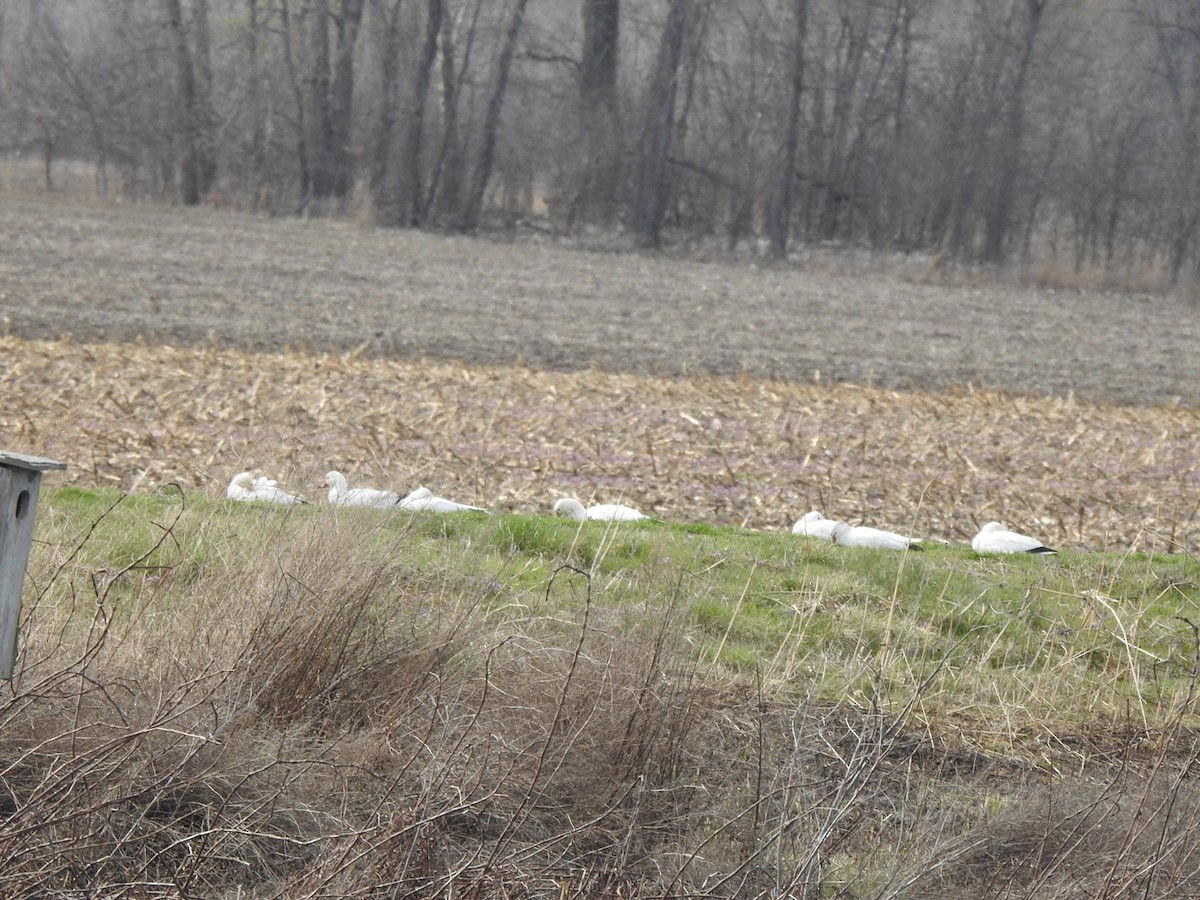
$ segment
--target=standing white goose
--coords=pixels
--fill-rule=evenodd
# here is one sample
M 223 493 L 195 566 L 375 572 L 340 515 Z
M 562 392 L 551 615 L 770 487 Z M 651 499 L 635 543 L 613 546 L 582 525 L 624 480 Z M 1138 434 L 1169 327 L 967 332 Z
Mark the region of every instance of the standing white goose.
M 306 503 L 303 499 L 280 488 L 276 480 L 265 477 L 254 478 L 250 472 L 242 472 L 235 476 L 228 486 L 226 492 L 226 498 L 239 501 L 260 501 L 284 505 L 293 505 Z
M 587 520 L 618 521 L 632 521 L 645 520 L 650 518 L 632 507 L 616 504 L 601 504 L 585 508 L 576 498 L 565 497 L 556 501 L 553 506 L 553 515 L 568 517 L 581 522 Z
M 403 498 L 397 504 L 398 508 L 413 511 L 423 511 L 439 513 L 460 512 L 489 512 L 484 508 L 460 503 L 434 495 L 427 487 L 420 486 Z
M 924 550 L 919 544 L 921 539 L 903 535 L 894 532 L 863 526 L 851 526 L 843 521 L 834 522 L 831 532 L 831 540 L 836 544 L 843 546 L 898 550 L 908 549 L 917 551 Z
M 999 522 L 993 521 L 985 524 L 972 541 L 972 549 L 979 554 L 997 554 L 1030 553 L 1038 555 L 1055 554 L 1057 551 L 1044 545 L 1038 540 L 1032 537 L 1008 530 Z
M 818 510 L 812 510 L 796 521 L 792 528 L 792 533 L 808 537 L 821 538 L 828 540 L 832 540 L 832 532 L 837 521 L 827 519 Z
M 325 480 L 320 487 L 328 490 L 328 500 L 330 504 L 341 506 L 357 506 L 388 509 L 396 507 L 401 498 L 396 492 L 370 488 L 359 488 L 349 489 L 345 476 L 337 471 L 330 471 L 325 475 Z

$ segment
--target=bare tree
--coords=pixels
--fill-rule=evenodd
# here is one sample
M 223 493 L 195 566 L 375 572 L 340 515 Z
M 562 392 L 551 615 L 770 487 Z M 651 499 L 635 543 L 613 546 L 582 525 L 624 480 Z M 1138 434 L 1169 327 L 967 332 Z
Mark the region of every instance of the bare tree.
M 196 0 L 193 10 L 194 41 L 189 42 L 189 31 L 185 24 L 180 0 L 163 0 L 167 23 L 172 39 L 176 70 L 178 98 L 177 119 L 177 135 L 180 146 L 180 200 L 186 205 L 197 205 L 211 189 L 216 176 L 215 146 L 212 132 L 213 124 L 209 106 L 209 92 L 211 88 L 211 66 L 207 59 L 209 44 L 206 0 Z
M 568 227 L 579 217 L 608 222 L 615 216 L 620 172 L 621 125 L 617 96 L 620 26 L 620 0 L 582 0 L 583 44 L 579 74 L 580 148 L 583 154 L 581 181 L 569 218 Z
M 267 178 L 267 132 L 264 83 L 260 49 L 263 37 L 263 24 L 260 19 L 259 0 L 246 0 L 246 26 L 245 31 L 247 78 L 246 84 L 247 106 L 251 120 L 246 138 L 247 154 L 250 171 L 244 175 L 244 181 L 250 185 L 254 206 L 258 206 L 264 198 Z
M 620 0 L 583 0 L 582 8 L 583 26 L 583 48 L 580 70 L 579 87 L 582 105 L 586 109 L 599 112 L 611 109 L 615 105 L 617 97 L 618 55 L 620 28 Z
M 311 167 L 309 194 L 303 200 L 327 198 L 333 194 L 333 170 L 337 162 L 332 158 L 336 153 L 331 90 L 329 24 L 330 13 L 327 0 L 315 0 L 309 13 L 309 69 L 307 99 L 310 108 L 308 145 Z
M 808 0 L 793 0 L 794 35 L 791 47 L 791 61 L 783 144 L 779 157 L 775 198 L 769 213 L 768 232 L 771 256 L 778 259 L 786 258 L 792 212 L 792 193 L 799 140 L 801 103 L 803 91 L 805 48 L 807 34 Z
M 423 218 L 421 198 L 422 188 L 422 149 L 424 138 L 427 103 L 433 68 L 437 55 L 438 41 L 445 13 L 444 0 L 428 0 L 425 37 L 418 65 L 417 77 L 414 81 L 410 115 L 403 148 L 401 171 L 404 186 L 401 194 L 402 214 L 400 223 L 416 227 L 422 224 Z
M 282 52 L 293 101 L 295 116 L 295 146 L 298 181 L 298 189 L 302 207 L 307 201 L 312 191 L 312 167 L 309 151 L 309 111 L 294 47 L 291 11 L 288 0 L 280 0 L 280 4 Z
M 1004 110 L 997 156 L 998 173 L 985 217 L 985 229 L 982 257 L 991 262 L 1001 262 L 1004 257 L 1012 219 L 1017 181 L 1021 168 L 1022 145 L 1026 124 L 1026 95 L 1033 52 L 1045 11 L 1049 0 L 1024 0 L 1014 6 L 1009 18 L 1016 17 L 1023 6 L 1025 17 L 1019 36 L 1020 52 Z
M 344 0 L 335 15 L 327 0 L 316 0 L 312 11 L 310 53 L 311 152 L 312 166 L 311 196 L 315 200 L 342 199 L 348 196 L 352 185 L 351 130 L 354 93 L 354 52 L 364 7 L 364 0 Z M 331 27 L 336 31 L 336 42 L 331 50 L 329 32 Z
M 886 127 L 890 116 L 900 123 L 904 106 L 903 94 L 907 75 L 905 52 L 906 35 L 911 36 L 912 0 L 900 0 L 894 6 L 870 0 L 853 16 L 845 5 L 839 8 L 841 48 L 835 81 L 832 123 L 822 178 L 823 183 L 819 237 L 824 240 L 858 236 L 862 232 L 857 223 L 865 222 L 868 229 L 874 229 L 877 217 L 873 208 L 883 200 L 878 182 L 887 168 L 887 147 L 895 134 Z M 899 83 L 888 91 L 889 74 Z M 892 73 L 894 63 L 902 71 Z
M 903 162 L 908 133 L 910 79 L 914 45 L 914 23 L 921 7 L 926 6 L 925 0 L 898 0 L 893 21 L 893 31 L 899 44 L 899 53 L 894 77 L 892 105 L 889 113 L 892 129 L 889 145 L 880 176 L 884 185 L 872 217 L 874 239 L 908 248 L 913 244 L 916 225 L 906 213 L 911 204 L 906 195 L 907 179 L 903 177 Z
M 671 142 L 675 129 L 675 112 L 677 84 L 686 33 L 694 12 L 695 0 L 671 0 L 666 22 L 662 32 L 651 78 L 647 91 L 638 149 L 632 212 L 632 224 L 635 241 L 639 247 L 655 249 L 661 246 L 661 231 L 667 203 L 667 165 Z
M 400 9 L 404 0 L 395 0 L 385 20 L 385 38 L 381 61 L 382 91 L 375 156 L 371 184 L 376 201 L 378 222 L 390 226 L 417 227 L 422 223 L 426 209 L 422 202 L 422 161 L 428 96 L 445 16 L 445 0 L 427 0 L 424 38 L 413 83 L 397 171 L 393 177 L 387 177 L 396 122 L 398 61 L 402 31 L 400 24 Z
M 463 231 L 472 231 L 477 228 L 482 209 L 484 193 L 494 165 L 496 143 L 504 97 L 507 90 L 513 57 L 521 29 L 528 0 L 516 0 L 497 62 L 493 85 L 481 131 L 481 147 L 458 223 L 458 228 Z
M 441 88 L 440 95 L 442 132 L 423 218 L 428 218 L 430 209 L 436 208 L 437 218 L 443 222 L 454 222 L 460 217 L 463 201 L 463 192 L 466 180 L 466 154 L 460 128 L 459 104 L 464 80 L 469 67 L 484 0 L 475 0 L 464 36 L 460 32 L 467 18 L 467 6 L 461 7 L 456 15 L 443 17 L 442 31 L 439 37 L 441 54 L 440 77 Z
M 927 0 L 738 0 L 660 0 L 652 5 L 590 0 L 555 5 L 504 0 L 0 0 L 0 76 L 4 105 L 0 134 L 5 152 L 39 154 L 48 187 L 56 154 L 95 162 L 102 190 L 116 171 L 126 192 L 198 203 L 217 184 L 255 206 L 265 189 L 298 199 L 297 209 L 337 211 L 360 174 L 368 180 L 380 223 L 477 228 L 495 195 L 516 206 L 531 204 L 533 183 L 564 187 L 567 223 L 626 221 L 638 246 L 658 247 L 667 220 L 696 235 L 765 236 L 778 257 L 800 240 L 854 241 L 991 261 L 1065 253 L 1073 265 L 1160 271 L 1177 280 L 1200 268 L 1200 16 L 1190 0 L 980 0 L 957 4 Z M 559 42 L 551 54 L 517 52 L 528 34 Z
M 331 90 L 333 131 L 331 144 L 326 148 L 331 165 L 330 180 L 333 195 L 339 198 L 347 197 L 352 186 L 353 175 L 351 154 L 352 138 L 352 116 L 354 96 L 354 53 L 364 8 L 364 0 L 342 0 L 340 15 L 335 17 L 337 39 Z
M 1152 33 L 1157 64 L 1155 73 L 1169 112 L 1158 125 L 1164 163 L 1159 177 L 1163 224 L 1159 228 L 1168 266 L 1170 284 L 1176 284 L 1190 254 L 1200 269 L 1200 256 L 1196 256 L 1196 243 L 1200 235 L 1200 140 L 1200 9 L 1184 0 L 1157 0 L 1147 4 L 1139 19 Z
M 201 158 L 201 181 L 206 193 L 213 188 L 217 177 L 217 121 L 213 106 L 213 93 L 214 85 L 212 61 L 212 37 L 209 16 L 209 0 L 192 0 L 190 30 L 192 36 L 191 49 L 194 62 L 197 92 L 198 133 L 203 147 Z
M 30 0 L 25 7 L 20 39 L 5 62 L 5 87 L 13 103 L 11 124 L 25 133 L 18 139 L 23 144 L 32 136 L 42 155 L 44 177 L 49 187 L 51 165 L 60 144 L 95 163 L 97 189 L 107 192 L 112 166 L 117 165 L 132 181 L 140 167 L 151 170 L 160 191 L 173 183 L 178 101 L 171 45 L 164 45 L 163 6 L 157 1 L 149 6 L 113 5 L 112 9 L 96 6 L 64 16 L 62 7 L 39 0 Z
M 398 82 L 402 28 L 401 15 L 405 0 L 392 0 L 391 4 L 383 0 L 377 0 L 377 13 L 383 25 L 379 51 L 380 97 L 377 115 L 374 149 L 370 163 L 369 185 L 376 208 L 377 221 L 381 224 L 390 225 L 398 224 L 401 215 L 394 207 L 387 184 L 393 138 L 396 127 L 397 113 Z

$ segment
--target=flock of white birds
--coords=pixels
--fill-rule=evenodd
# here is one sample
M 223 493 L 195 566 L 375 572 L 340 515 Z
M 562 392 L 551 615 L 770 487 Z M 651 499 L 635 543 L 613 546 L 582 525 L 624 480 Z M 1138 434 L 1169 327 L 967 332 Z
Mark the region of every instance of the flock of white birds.
M 813 510 L 806 514 L 793 525 L 792 532 L 802 536 L 828 539 L 841 546 L 899 550 L 921 550 L 921 538 L 866 526 L 852 526 L 843 521 L 826 519 L 819 511 Z M 1035 538 L 1009 530 L 1000 522 L 992 521 L 984 525 L 972 540 L 972 549 L 979 554 L 999 554 L 1028 553 L 1038 555 L 1057 553 Z
M 485 508 L 461 503 L 434 495 L 429 489 L 421 486 L 404 496 L 390 490 L 364 487 L 350 488 L 346 477 L 338 471 L 329 471 L 321 486 L 330 504 L 416 512 L 450 513 L 457 512 L 489 512 Z M 897 550 L 922 550 L 920 538 L 862 525 L 852 526 L 844 521 L 828 519 L 814 509 L 794 523 L 792 533 L 800 536 L 825 539 L 842 546 Z M 972 541 L 972 549 L 979 554 L 1052 554 L 1056 552 L 1035 538 L 1006 529 L 1003 524 L 993 521 L 984 525 Z M 276 480 L 243 472 L 235 476 L 226 490 L 226 498 L 239 501 L 257 501 L 285 505 L 302 504 L 306 501 L 280 487 Z M 647 520 L 651 518 L 632 507 L 618 504 L 603 504 L 586 507 L 575 498 L 565 497 L 556 500 L 552 507 L 552 513 L 579 521 L 594 520 L 612 522 Z

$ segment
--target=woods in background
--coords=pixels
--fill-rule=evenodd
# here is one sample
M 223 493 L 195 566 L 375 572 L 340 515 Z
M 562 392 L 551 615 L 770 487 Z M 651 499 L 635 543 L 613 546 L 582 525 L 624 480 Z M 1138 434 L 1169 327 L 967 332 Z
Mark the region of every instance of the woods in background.
M 1199 271 L 1200 7 L 1186 0 L 665 0 L 119 0 L 6 0 L 0 7 L 0 146 L 7 154 L 41 157 L 48 187 L 59 158 L 94 162 L 102 191 L 185 203 L 226 202 L 279 214 L 321 215 L 368 207 L 380 225 L 468 230 L 532 221 L 561 234 L 591 227 L 626 230 L 638 246 L 653 248 L 676 236 L 758 245 L 779 258 L 797 244 L 831 242 L 989 263 L 1053 259 L 1063 267 L 1172 284 Z

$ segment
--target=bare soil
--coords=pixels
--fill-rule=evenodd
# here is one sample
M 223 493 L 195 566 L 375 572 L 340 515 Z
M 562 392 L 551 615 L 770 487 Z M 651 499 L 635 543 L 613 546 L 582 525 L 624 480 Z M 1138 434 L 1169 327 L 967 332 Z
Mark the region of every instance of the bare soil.
M 1193 298 L 1017 288 L 1000 284 L 930 284 L 925 260 L 860 260 L 849 254 L 800 252 L 787 266 L 580 249 L 531 237 L 508 241 L 385 230 L 332 221 L 275 220 L 216 209 L 176 209 L 79 202 L 42 195 L 0 194 L 0 327 L 13 336 L 212 345 L 261 350 L 361 349 L 369 355 L 436 358 L 557 370 L 593 368 L 647 375 L 708 374 L 942 390 L 965 386 L 1038 396 L 1067 396 L 1123 404 L 1200 406 L 1200 308 Z

